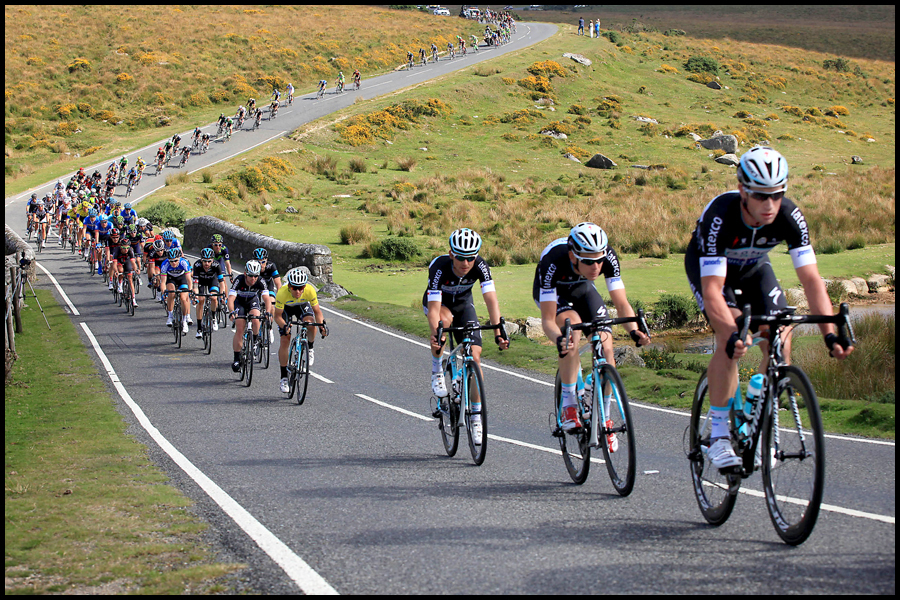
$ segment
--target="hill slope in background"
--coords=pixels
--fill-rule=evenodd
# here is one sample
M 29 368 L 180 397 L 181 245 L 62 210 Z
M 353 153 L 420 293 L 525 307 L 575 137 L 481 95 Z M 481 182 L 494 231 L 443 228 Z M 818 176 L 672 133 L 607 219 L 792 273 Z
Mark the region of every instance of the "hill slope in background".
M 590 5 L 578 10 L 521 11 L 522 19 L 576 24 L 581 16 L 587 21 L 599 18 L 603 29 L 617 29 L 638 25 L 659 30 L 681 29 L 690 37 L 709 39 L 776 44 L 850 57 L 895 61 L 895 5 L 773 5 L 769 4 L 737 5 L 720 4 L 713 7 L 706 5 Z

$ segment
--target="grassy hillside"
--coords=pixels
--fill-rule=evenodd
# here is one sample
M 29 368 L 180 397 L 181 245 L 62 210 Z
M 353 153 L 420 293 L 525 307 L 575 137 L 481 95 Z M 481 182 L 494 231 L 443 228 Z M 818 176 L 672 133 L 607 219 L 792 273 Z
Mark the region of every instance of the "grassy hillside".
M 751 42 L 777 44 L 851 58 L 862 58 L 895 61 L 895 5 L 781 5 L 763 4 L 729 5 L 720 4 L 713 7 L 705 5 L 589 5 L 576 11 L 520 11 L 520 17 L 530 20 L 577 24 L 579 16 L 588 20 L 600 18 L 603 29 L 646 28 L 661 31 L 681 29 L 688 37 L 728 41 L 724 43 L 730 46 L 735 42 Z
M 214 119 L 222 111 L 231 113 L 251 96 L 260 99 L 271 94 L 273 84 L 283 90 L 289 81 L 301 92 L 311 91 L 318 79 L 334 80 L 340 69 L 348 76 L 358 67 L 365 77 L 391 69 L 405 60 L 406 52 L 434 42 L 443 47 L 458 34 L 475 33 L 479 26 L 463 20 L 437 17 L 416 11 L 399 11 L 367 6 L 205 6 L 137 4 L 120 7 L 35 5 L 5 6 L 5 181 L 60 163 L 70 171 L 84 164 L 80 157 L 93 155 L 90 162 L 132 147 Z M 61 28 L 72 35 L 60 36 Z
M 395 94 L 364 102 L 250 153 L 239 165 L 221 163 L 202 175 L 181 178 L 148 202 L 167 199 L 183 205 L 192 214 L 210 214 L 280 238 L 329 244 L 335 256 L 335 271 L 379 287 L 386 241 L 412 253 L 405 266 L 420 269 L 445 248 L 447 234 L 458 226 L 472 226 L 486 238 L 484 254 L 494 266 L 533 264 L 544 246 L 579 221 L 592 219 L 608 230 L 614 247 L 634 256 L 660 259 L 683 251 L 697 215 L 715 194 L 734 187 L 734 169 L 713 162 L 714 152 L 698 149 L 688 132 L 709 136 L 717 129 L 738 136 L 743 151 L 758 142 L 770 142 L 787 156 L 793 177 L 789 194 L 804 207 L 820 254 L 894 242 L 894 65 L 876 61 L 859 61 L 863 74 L 837 72 L 823 68 L 825 55 L 767 45 L 743 45 L 726 53 L 710 42 L 647 33 L 623 34 L 617 43 L 574 36 L 569 26 L 543 44 Z M 699 57 L 716 61 L 722 90 L 711 90 L 684 68 L 687 60 Z M 596 152 L 604 153 L 620 165 L 614 170 L 592 170 L 563 156 L 568 152 L 584 160 Z M 564 51 L 579 51 L 595 62 L 588 68 L 561 57 Z M 548 129 L 567 133 L 566 141 L 540 135 Z M 852 155 L 863 156 L 863 165 L 849 165 Z M 656 125 L 634 117 L 654 118 Z M 285 213 L 289 205 L 300 213 Z

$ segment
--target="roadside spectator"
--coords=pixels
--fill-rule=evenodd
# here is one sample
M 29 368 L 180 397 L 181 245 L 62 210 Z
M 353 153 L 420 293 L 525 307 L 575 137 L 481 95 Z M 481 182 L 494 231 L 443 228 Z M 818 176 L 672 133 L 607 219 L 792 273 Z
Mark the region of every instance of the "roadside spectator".
M 584 21 L 583 17 L 579 19 L 578 34 L 579 35 L 584 35 Z
M 593 38 L 594 36 L 594 28 L 593 19 L 589 21 L 588 29 L 590 37 Z
M 594 25 L 595 29 L 595 38 L 599 38 L 600 36 L 600 26 L 599 19 L 597 19 Z

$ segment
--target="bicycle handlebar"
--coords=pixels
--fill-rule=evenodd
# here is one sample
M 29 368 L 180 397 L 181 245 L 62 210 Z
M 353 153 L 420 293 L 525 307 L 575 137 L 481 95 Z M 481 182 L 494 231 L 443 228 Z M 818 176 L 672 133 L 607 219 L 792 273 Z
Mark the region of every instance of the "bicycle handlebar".
M 797 315 L 789 314 L 767 315 L 751 315 L 751 308 L 749 304 L 744 305 L 740 319 L 737 323 L 741 331 L 739 339 L 745 340 L 750 327 L 754 325 L 768 325 L 777 326 L 807 323 L 812 324 L 836 324 L 838 331 L 838 343 L 845 349 L 850 346 L 855 346 L 857 343 L 849 317 L 849 305 L 841 302 L 838 315 Z
M 630 317 L 608 318 L 596 318 L 589 322 L 572 325 L 570 319 L 566 319 L 561 336 L 565 344 L 561 350 L 563 351 L 568 350 L 570 337 L 575 330 L 594 332 L 597 328 L 633 322 L 638 324 L 638 330 L 645 334 L 649 340 L 650 336 L 648 327 L 646 323 L 643 309 L 639 309 L 636 316 Z
M 500 330 L 499 334 L 504 341 L 509 341 L 508 335 L 505 329 L 505 319 L 501 315 L 499 324 L 482 326 L 475 322 L 470 322 L 462 326 L 444 328 L 442 320 L 438 322 L 436 337 L 442 347 L 444 343 L 442 339 L 444 332 L 467 332 L 487 330 Z

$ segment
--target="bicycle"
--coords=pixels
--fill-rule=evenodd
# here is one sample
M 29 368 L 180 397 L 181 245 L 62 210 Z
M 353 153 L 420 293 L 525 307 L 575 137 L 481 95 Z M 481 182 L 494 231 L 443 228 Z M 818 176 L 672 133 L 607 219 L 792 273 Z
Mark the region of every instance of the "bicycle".
M 300 327 L 298 332 L 291 341 L 287 366 L 289 387 L 288 399 L 294 396 L 295 390 L 298 405 L 302 405 L 306 396 L 309 377 L 309 350 L 307 334 L 307 326 L 327 326 L 323 318 L 323 323 L 308 322 L 292 317 L 286 324 L 289 329 L 296 325 Z
M 270 361 L 270 345 L 271 343 L 270 334 L 272 330 L 272 321 L 267 311 L 263 310 L 260 319 L 260 330 L 256 340 L 256 345 L 254 349 L 254 357 L 259 364 L 261 364 L 263 369 L 268 369 Z
M 319 88 L 316 98 L 317 100 L 323 97 L 325 93 L 325 88 Z
M 164 160 L 162 157 L 157 160 L 156 167 L 155 175 L 159 175 L 163 167 L 163 164 Z
M 197 294 L 194 298 L 206 297 L 200 323 L 202 334 L 203 348 L 209 356 L 211 353 L 211 342 L 213 327 L 213 320 L 217 318 L 210 307 L 211 302 L 209 298 L 221 296 L 217 293 L 213 294 L 208 293 L 204 294 Z
M 172 326 L 176 347 L 181 349 L 183 334 L 183 320 L 184 316 L 181 304 L 180 294 L 185 292 L 175 290 L 171 292 L 167 290 L 163 294 L 163 300 L 170 292 L 176 295 L 173 307 L 173 317 Z M 193 301 L 193 291 L 190 289 L 188 305 L 189 311 Z M 165 306 L 165 301 L 163 305 Z
M 636 468 L 635 429 L 625 388 L 620 375 L 614 365 L 607 362 L 602 350 L 601 328 L 624 323 L 637 323 L 639 330 L 650 337 L 642 309 L 634 317 L 608 318 L 597 318 L 590 322 L 572 325 L 567 318 L 562 331 L 564 340 L 569 340 L 573 330 L 583 330 L 592 337 L 584 349 L 590 348 L 592 353 L 592 368 L 589 381 L 585 384 L 584 397 L 579 397 L 577 407 L 583 426 L 564 433 L 562 428 L 561 379 L 557 371 L 554 393 L 554 412 L 549 416 L 552 435 L 558 438 L 565 466 L 573 482 L 580 485 L 586 481 L 589 472 L 591 448 L 602 447 L 609 476 L 616 491 L 623 496 L 629 495 L 634 487 Z
M 188 152 L 186 153 L 182 153 L 182 157 L 179 165 L 179 169 L 187 163 L 190 153 Z
M 778 536 L 789 545 L 799 545 L 807 539 L 815 526 L 823 495 L 825 471 L 824 432 L 817 397 L 807 375 L 797 366 L 788 365 L 784 358 L 782 333 L 787 326 L 803 323 L 829 323 L 838 325 L 839 343 L 857 344 L 849 318 L 849 306 L 843 303 L 837 316 L 814 315 L 794 316 L 795 306 L 771 316 L 750 316 L 750 305 L 745 306 L 740 319 L 742 340 L 751 325 L 769 325 L 770 332 L 754 335 L 754 343 L 768 336 L 768 362 L 760 397 L 748 407 L 744 406 L 739 382 L 731 410 L 729 426 L 736 453 L 742 460 L 742 465 L 725 469 L 715 469 L 705 456 L 710 443 L 710 428 L 707 372 L 701 375 L 694 396 L 690 423 L 685 433 L 693 487 L 701 512 L 708 523 L 718 527 L 728 519 L 734 507 L 741 481 L 761 469 L 767 509 Z M 745 408 L 752 408 L 748 417 Z
M 434 407 L 432 416 L 438 419 L 438 424 L 445 450 L 450 457 L 454 456 L 458 448 L 460 423 L 459 418 L 462 411 L 471 455 L 476 465 L 482 465 L 486 455 L 488 435 L 488 423 L 482 371 L 472 355 L 472 332 L 486 330 L 499 330 L 504 340 L 508 339 L 504 326 L 505 320 L 501 317 L 499 325 L 480 326 L 478 322 L 469 322 L 462 326 L 443 328 L 443 322 L 439 321 L 436 335 L 438 340 L 443 340 L 443 332 L 460 332 L 463 336 L 462 340 L 441 363 L 445 378 L 449 383 L 447 397 L 439 399 L 432 396 Z M 480 416 L 480 436 L 476 432 L 473 420 L 475 416 Z
M 254 357 L 255 341 L 255 336 L 250 321 L 254 319 L 261 320 L 260 316 L 247 315 L 245 316 L 235 316 L 234 319 L 245 319 L 247 322 L 243 336 L 243 343 L 239 357 L 240 364 L 241 364 L 239 381 L 243 381 L 246 377 L 246 387 L 250 386 L 252 379 Z
M 37 242 L 36 240 L 37 245 L 38 253 L 41 253 L 44 246 L 45 237 L 44 233 L 44 224 L 39 222 L 37 229 Z
M 130 282 L 134 280 L 123 277 L 123 291 L 119 295 L 119 299 L 120 307 L 123 303 L 125 306 L 126 314 L 134 316 L 135 309 L 133 301 L 134 295 L 134 291 Z M 117 284 L 114 284 L 114 289 L 117 289 Z M 135 275 L 132 272 L 132 279 Z
M 134 179 L 129 179 L 129 180 L 127 184 L 125 198 L 129 197 L 133 190 L 134 184 Z

